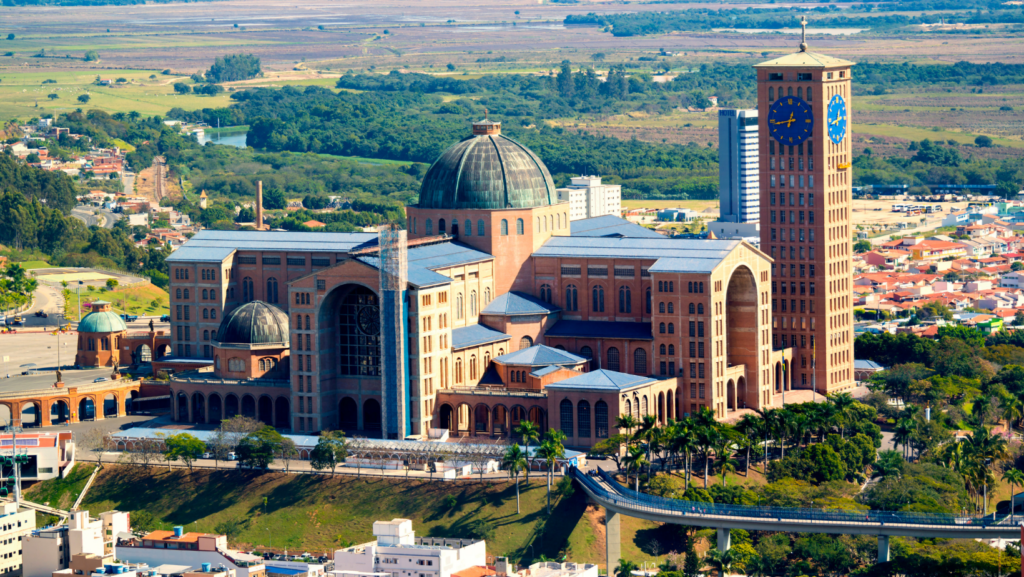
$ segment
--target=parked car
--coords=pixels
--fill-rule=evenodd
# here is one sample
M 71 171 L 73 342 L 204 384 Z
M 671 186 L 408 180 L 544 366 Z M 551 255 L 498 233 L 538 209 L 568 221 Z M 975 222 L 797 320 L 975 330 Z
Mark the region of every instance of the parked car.
M 107 381 L 109 379 L 106 377 L 101 377 L 94 379 L 93 383 L 98 383 Z
M 136 315 L 122 314 L 121 317 L 126 323 L 130 322 L 134 322 L 138 320 L 138 315 Z
M 48 314 L 45 312 L 41 310 L 34 312 L 34 316 L 41 318 L 48 318 Z
M 210 452 L 204 452 L 201 458 L 204 459 L 211 459 L 213 458 L 213 454 Z
M 160 317 L 160 322 L 170 322 L 171 319 L 169 314 L 165 314 Z
M 229 452 L 228 455 L 227 460 L 230 461 L 235 461 L 237 460 L 237 456 L 235 452 Z

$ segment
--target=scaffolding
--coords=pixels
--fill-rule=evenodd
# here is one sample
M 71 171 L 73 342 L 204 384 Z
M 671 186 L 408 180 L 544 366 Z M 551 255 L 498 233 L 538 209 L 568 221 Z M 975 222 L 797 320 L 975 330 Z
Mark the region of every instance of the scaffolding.
M 385 225 L 379 229 L 380 263 L 380 325 L 382 341 L 382 424 L 385 437 L 392 439 L 404 439 L 411 431 L 411 396 L 409 376 L 407 371 L 406 322 L 407 311 L 405 297 L 408 280 L 407 251 L 407 233 L 396 225 Z

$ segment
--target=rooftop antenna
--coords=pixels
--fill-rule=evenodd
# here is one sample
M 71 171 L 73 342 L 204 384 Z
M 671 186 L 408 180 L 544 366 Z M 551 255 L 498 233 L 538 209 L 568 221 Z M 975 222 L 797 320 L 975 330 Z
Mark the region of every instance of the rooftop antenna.
M 808 23 L 805 17 L 801 16 L 801 37 L 800 52 L 806 52 L 808 47 L 806 40 L 806 27 Z

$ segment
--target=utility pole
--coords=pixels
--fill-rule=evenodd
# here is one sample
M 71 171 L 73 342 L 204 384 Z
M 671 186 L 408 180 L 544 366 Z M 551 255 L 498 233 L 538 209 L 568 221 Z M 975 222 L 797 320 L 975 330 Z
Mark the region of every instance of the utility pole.
M 15 504 L 20 506 L 21 495 L 20 476 L 20 467 L 23 462 L 27 461 L 27 455 L 19 456 L 17 453 L 17 432 L 19 432 L 21 427 L 15 424 L 13 418 L 6 427 L 7 431 L 12 434 L 12 454 L 9 460 L 14 472 L 13 476 L 8 479 L 14 481 L 14 498 Z M 4 464 L 8 463 L 8 457 L 3 457 Z M 3 487 L 4 493 L 6 496 L 6 487 Z

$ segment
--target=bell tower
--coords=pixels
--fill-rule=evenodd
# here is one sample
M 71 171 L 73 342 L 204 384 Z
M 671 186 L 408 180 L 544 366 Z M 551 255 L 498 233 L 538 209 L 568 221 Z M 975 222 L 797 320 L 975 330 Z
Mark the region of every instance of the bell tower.
M 850 114 L 852 62 L 808 51 L 805 20 L 801 19 L 802 31 L 799 51 L 753 66 L 757 70 L 759 123 L 761 250 L 772 256 L 772 336 L 774 349 L 793 349 L 791 372 L 795 389 L 813 389 L 822 394 L 851 390 L 854 385 L 853 364 L 851 198 L 852 192 Z

